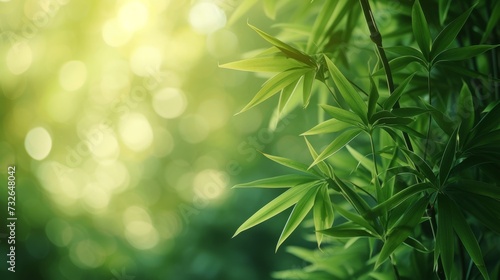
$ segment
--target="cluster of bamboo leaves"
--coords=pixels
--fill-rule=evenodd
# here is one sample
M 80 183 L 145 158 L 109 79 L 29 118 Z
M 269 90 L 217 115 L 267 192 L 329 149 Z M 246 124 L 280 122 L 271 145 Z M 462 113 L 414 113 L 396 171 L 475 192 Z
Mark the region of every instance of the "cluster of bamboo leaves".
M 332 275 L 340 279 L 399 279 L 416 277 L 449 279 L 498 278 L 500 265 L 492 254 L 499 253 L 500 215 L 500 192 L 498 171 L 500 167 L 500 109 L 498 89 L 474 86 L 479 79 L 497 85 L 499 33 L 496 26 L 500 17 L 500 3 L 492 1 L 457 1 L 456 7 L 448 0 L 399 2 L 398 10 L 392 11 L 394 24 L 402 26 L 401 30 L 381 35 L 393 44 L 382 48 L 388 54 L 390 71 L 382 66 L 380 51 L 368 40 L 362 51 L 371 53 L 375 58 L 362 84 L 347 78 L 358 75 L 353 67 L 348 67 L 349 54 L 355 47 L 351 41 L 355 30 L 370 36 L 360 3 L 356 1 L 263 1 L 267 15 L 274 19 L 280 11 L 304 11 L 291 23 L 283 23 L 281 36 L 273 36 L 249 23 L 251 28 L 270 46 L 251 58 L 220 65 L 225 68 L 272 74 L 240 113 L 247 111 L 274 96 L 278 96 L 277 113 L 283 115 L 301 105 L 302 114 L 307 114 L 313 100 L 317 100 L 321 109 L 329 118 L 303 130 L 304 147 L 311 155 L 311 161 L 306 163 L 275 155 L 263 154 L 268 159 L 291 169 L 290 173 L 238 185 L 234 188 L 283 188 L 283 192 L 248 218 L 236 231 L 235 236 L 293 207 L 277 243 L 276 251 L 302 223 L 307 229 L 308 219 L 313 218 L 309 229 L 319 249 L 289 247 L 288 251 L 308 262 L 309 266 L 294 270 L 278 272 L 273 277 L 285 279 L 331 279 Z M 344 148 L 358 164 L 341 170 L 335 167 L 336 155 Z M 239 16 L 258 1 L 245 1 L 235 14 Z M 325 147 L 312 144 L 318 136 L 329 140 Z M 372 1 L 373 15 L 387 3 Z M 289 43 L 277 37 L 299 39 Z M 386 86 L 390 78 L 397 86 Z

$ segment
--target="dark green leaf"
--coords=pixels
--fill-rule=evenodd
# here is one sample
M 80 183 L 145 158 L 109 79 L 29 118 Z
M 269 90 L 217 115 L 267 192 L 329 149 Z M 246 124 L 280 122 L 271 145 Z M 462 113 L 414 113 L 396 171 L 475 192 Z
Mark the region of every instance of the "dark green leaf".
M 435 262 L 440 255 L 443 266 L 444 271 L 448 279 L 451 279 L 451 272 L 453 268 L 454 258 L 454 240 L 453 223 L 454 215 L 449 198 L 442 194 L 438 194 L 438 221 L 437 226 L 436 249 L 434 254 Z
M 357 193 L 351 188 L 347 185 L 339 178 L 335 175 L 334 176 L 335 182 L 336 182 L 341 191 L 344 196 L 351 204 L 354 208 L 360 215 L 364 217 L 366 215 L 370 212 L 370 208 L 364 199 Z
M 451 2 L 451 0 L 439 0 L 439 20 L 441 25 L 445 22 Z
M 448 49 L 442 52 L 436 56 L 433 62 L 435 64 L 442 61 L 453 61 L 466 60 L 473 57 L 477 56 L 483 53 L 499 46 L 499 45 L 472 45 L 474 46 L 469 46 L 456 48 Z
M 402 117 L 413 117 L 429 112 L 429 110 L 417 107 L 407 107 L 403 108 L 399 108 L 391 110 L 391 113 L 397 116 Z
M 475 135 L 479 135 L 484 134 L 488 132 L 492 129 L 498 126 L 498 119 L 500 119 L 500 102 L 497 102 L 493 108 L 488 112 L 481 119 L 472 130 Z
M 432 46 L 431 55 L 431 60 L 437 55 L 446 49 L 455 39 L 470 15 L 476 4 L 474 4 L 463 14 L 458 17 L 448 24 L 438 35 L 435 39 Z
M 481 44 L 484 44 L 487 40 L 496 26 L 497 28 L 498 26 L 497 24 L 500 18 L 500 2 L 496 2 L 495 6 L 491 12 L 486 28 L 484 32 L 481 40 Z
M 424 13 L 420 4 L 419 0 L 416 0 L 413 6 L 412 11 L 412 27 L 414 36 L 417 43 L 421 51 L 426 59 L 428 59 L 431 45 L 431 38 L 429 29 Z
M 370 119 L 375 111 L 376 111 L 377 102 L 379 97 L 377 86 L 374 81 L 373 79 L 374 78 L 370 76 L 370 83 L 371 85 L 370 90 L 368 103 L 368 107 L 367 118 Z
M 386 201 L 378 205 L 371 210 L 377 215 L 381 215 L 383 213 L 391 210 L 405 201 L 409 198 L 424 191 L 428 190 L 433 188 L 433 185 L 429 183 L 418 183 L 404 189 L 391 197 Z
M 440 180 L 440 186 L 444 186 L 445 183 L 447 179 L 454 164 L 456 152 L 458 128 L 454 130 L 454 131 L 450 137 L 443 153 L 440 165 L 440 171 L 438 175 L 438 176 Z
M 334 209 L 341 215 L 350 221 L 351 221 L 359 225 L 375 236 L 377 235 L 377 232 L 375 228 L 364 218 L 356 214 L 346 210 L 339 206 L 335 204 L 333 204 Z
M 464 81 L 459 96 L 458 105 L 458 109 L 457 113 L 461 121 L 460 130 L 459 134 L 461 139 L 466 139 L 466 136 L 474 126 L 474 117 L 475 115 L 474 110 L 474 106 L 471 92 L 470 92 L 469 88 Z
M 393 108 L 394 106 L 398 101 L 404 92 L 407 86 L 412 79 L 415 74 L 412 74 L 405 79 L 394 91 L 389 97 L 388 99 L 383 102 L 383 107 L 385 110 L 389 110 Z
M 423 55 L 420 51 L 412 47 L 406 46 L 395 46 L 393 47 L 385 47 L 384 49 L 389 52 L 397 54 L 400 57 L 405 57 L 403 56 L 412 57 L 416 59 L 416 60 L 420 60 L 421 63 L 426 63 L 426 60 Z
M 433 252 L 430 250 L 421 243 L 421 242 L 414 238 L 410 236 L 403 242 L 403 243 L 423 253 L 428 253 Z
M 416 202 L 409 207 L 407 209 L 401 216 L 395 224 L 393 228 L 391 228 L 387 234 L 386 239 L 379 255 L 375 266 L 377 267 L 381 265 L 392 253 L 402 242 L 404 242 L 413 231 L 415 227 L 420 221 L 423 215 L 427 205 L 428 201 L 428 197 L 426 196 L 421 198 Z
M 465 248 L 473 261 L 485 279 L 489 280 L 490 279 L 484 262 L 482 253 L 476 238 L 461 211 L 457 205 L 452 201 L 450 199 L 451 210 L 453 214 L 453 227 Z

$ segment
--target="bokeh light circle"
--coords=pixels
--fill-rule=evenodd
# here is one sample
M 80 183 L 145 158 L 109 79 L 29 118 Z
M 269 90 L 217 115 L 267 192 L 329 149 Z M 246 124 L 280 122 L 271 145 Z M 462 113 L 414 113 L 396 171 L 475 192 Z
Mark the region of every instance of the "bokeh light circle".
M 32 129 L 27 133 L 24 144 L 27 152 L 33 159 L 38 160 L 42 160 L 47 157 L 50 152 L 52 148 L 52 139 L 50 134 L 45 128 L 41 127 L 37 127 Z

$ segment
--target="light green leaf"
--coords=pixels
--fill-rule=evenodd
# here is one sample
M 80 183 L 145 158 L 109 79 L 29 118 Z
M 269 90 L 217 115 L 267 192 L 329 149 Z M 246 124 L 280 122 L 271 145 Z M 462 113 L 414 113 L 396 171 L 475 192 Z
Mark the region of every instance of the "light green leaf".
M 240 233 L 265 221 L 271 218 L 287 209 L 298 202 L 310 189 L 318 184 L 314 182 L 312 183 L 308 183 L 295 186 L 289 189 L 273 200 L 267 204 L 255 213 L 248 219 L 238 228 L 233 236 L 234 237 Z
M 437 55 L 433 61 L 433 64 L 436 64 L 442 61 L 453 61 L 466 60 L 473 57 L 477 56 L 485 52 L 500 46 L 500 45 L 474 45 L 470 46 L 455 48 L 448 49 L 444 51 Z
M 451 272 L 453 268 L 454 258 L 454 249 L 455 245 L 454 242 L 453 221 L 455 214 L 451 206 L 449 198 L 442 194 L 438 194 L 438 221 L 437 226 L 436 249 L 434 254 L 435 262 L 437 262 L 438 255 L 440 256 L 447 279 L 451 279 Z
M 328 166 L 325 162 L 320 162 L 318 165 L 318 167 L 324 175 L 328 176 L 332 176 L 332 175 Z M 313 160 L 314 161 L 318 156 L 317 152 L 315 150 L 306 137 L 304 137 L 305 141 Z
M 370 83 L 371 85 L 370 90 L 368 104 L 368 108 L 367 117 L 369 120 L 376 110 L 377 103 L 379 98 L 379 95 L 377 87 L 374 81 L 372 76 L 370 76 Z
M 238 114 L 239 114 L 263 102 L 271 97 L 284 88 L 293 83 L 298 81 L 302 75 L 306 73 L 309 70 L 306 68 L 298 68 L 292 69 L 280 73 L 276 75 L 267 81 L 257 93 L 254 97 Z
M 359 116 L 349 111 L 336 107 L 328 105 L 321 105 L 322 108 L 329 114 L 334 118 L 346 123 L 348 123 L 357 126 L 361 126 L 363 125 L 363 121 L 361 120 Z
M 290 215 L 280 236 L 276 248 L 276 252 L 281 245 L 291 234 L 298 226 L 303 220 L 312 208 L 314 204 L 316 195 L 318 191 L 319 187 L 314 187 L 309 189 L 305 195 L 300 198 L 300 199 L 294 207 Z
M 356 90 L 340 71 L 326 55 L 324 57 L 328 67 L 330 75 L 338 89 L 340 93 L 353 112 L 358 116 L 366 123 L 368 122 L 367 115 L 367 106 L 359 94 Z
M 384 202 L 379 204 L 371 210 L 377 215 L 381 215 L 386 212 L 391 210 L 399 205 L 411 197 L 424 191 L 431 189 L 433 189 L 433 185 L 427 182 L 425 183 L 418 183 L 408 187 L 402 190 L 396 194 L 392 196 Z
M 378 267 L 386 260 L 401 243 L 404 242 L 413 231 L 415 227 L 420 221 L 423 215 L 427 205 L 428 201 L 428 197 L 426 196 L 421 198 L 413 204 L 402 214 L 400 218 L 395 224 L 393 228 L 391 228 L 387 234 L 386 239 L 379 255 L 375 266 Z
M 272 19 L 274 20 L 276 15 L 276 10 L 277 0 L 264 0 L 264 10 L 267 16 Z
M 314 80 L 316 75 L 316 72 L 317 71 L 313 70 L 306 73 L 305 73 L 303 81 L 303 107 L 306 108 L 309 104 L 312 93 L 312 88 Z
M 301 134 L 302 135 L 311 135 L 324 134 L 338 132 L 346 129 L 352 127 L 352 125 L 348 123 L 341 121 L 337 119 L 330 119 L 320 123 L 309 130 Z
M 417 43 L 421 51 L 426 59 L 428 59 L 431 45 L 431 38 L 429 29 L 424 13 L 420 4 L 419 0 L 416 0 L 413 6 L 412 11 L 412 27 L 414 36 Z
M 473 233 L 465 218 L 456 203 L 450 200 L 451 210 L 453 214 L 453 227 L 465 248 L 473 261 L 478 268 L 484 278 L 488 280 L 490 279 L 484 262 L 482 253 L 476 238 Z
M 247 13 L 247 11 L 251 9 L 257 2 L 259 0 L 244 0 L 243 2 L 238 5 L 230 17 L 228 21 L 228 26 L 230 26 L 234 24 L 237 20 Z
M 300 83 L 300 78 L 295 84 L 295 82 L 289 85 L 282 89 L 280 96 L 278 107 L 278 114 L 280 115 L 286 107 L 297 88 Z
M 222 68 L 244 71 L 257 72 L 283 72 L 289 69 L 303 67 L 303 64 L 294 60 L 281 55 L 275 55 L 271 56 L 266 56 L 253 58 L 232 62 L 226 63 L 218 66 Z
M 316 237 L 318 248 L 320 247 L 323 238 L 323 234 L 319 231 L 331 227 L 334 221 L 334 215 L 332 203 L 329 196 L 328 191 L 328 185 L 326 184 L 319 188 L 318 192 L 317 192 L 313 208 L 313 216 L 314 224 L 316 232 Z
M 440 164 L 440 171 L 438 175 L 440 182 L 440 186 L 444 186 L 445 183 L 448 178 L 449 175 L 454 163 L 456 151 L 457 141 L 457 137 L 458 129 L 460 128 L 456 128 L 450 137 L 443 153 L 442 158 Z
M 363 155 L 353 148 L 348 145 L 346 147 L 349 152 L 353 157 L 355 159 L 364 167 L 368 170 L 372 171 L 374 165 L 372 160 L 366 156 Z
M 467 20 L 470 14 L 476 5 L 477 4 L 473 4 L 466 12 L 455 19 L 446 26 L 437 36 L 434 41 L 430 55 L 431 60 L 437 55 L 446 49 L 456 38 L 459 32 Z
M 277 163 L 286 167 L 307 173 L 311 173 L 308 169 L 307 165 L 290 159 L 282 157 L 275 156 L 263 153 L 264 156 Z M 314 173 L 314 174 L 318 175 L 315 173 Z
M 348 130 L 344 132 L 337 137 L 323 150 L 318 157 L 311 165 L 309 168 L 313 167 L 315 165 L 331 156 L 337 152 L 356 137 L 356 136 L 360 134 L 361 130 L 359 129 L 354 129 L 352 130 Z
M 255 31 L 263 38 L 267 41 L 275 46 L 279 49 L 286 55 L 311 67 L 316 67 L 316 64 L 312 58 L 293 47 L 268 34 L 261 30 L 256 27 L 249 24 L 250 27 Z
M 383 107 L 385 110 L 389 110 L 393 108 L 394 106 L 398 101 L 404 92 L 410 81 L 411 81 L 415 74 L 412 74 L 405 79 L 383 103 Z
M 303 175 L 291 174 L 289 175 L 285 175 L 268 178 L 256 180 L 251 182 L 244 183 L 235 185 L 233 188 L 290 188 L 300 184 L 303 184 L 319 178 Z

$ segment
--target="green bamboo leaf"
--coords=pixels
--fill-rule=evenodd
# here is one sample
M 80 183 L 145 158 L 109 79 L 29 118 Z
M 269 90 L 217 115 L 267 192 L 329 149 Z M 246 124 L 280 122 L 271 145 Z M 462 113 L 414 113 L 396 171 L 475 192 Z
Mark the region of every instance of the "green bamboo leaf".
M 378 120 L 374 123 L 372 124 L 375 126 L 379 126 L 390 125 L 388 126 L 395 125 L 400 125 L 404 126 L 408 125 L 413 122 L 413 119 L 404 117 L 387 117 L 389 118 L 384 118 L 376 119 Z
M 417 43 L 422 53 L 426 59 L 428 59 L 431 45 L 431 38 L 429 29 L 424 13 L 420 4 L 419 0 L 416 0 L 413 6 L 412 11 L 412 27 L 414 36 Z
M 311 164 L 309 168 L 313 167 L 315 165 L 331 156 L 337 152 L 356 137 L 356 136 L 360 134 L 361 130 L 359 129 L 351 129 L 353 130 L 348 130 L 344 132 L 334 139 L 331 144 L 328 145 L 323 152 L 321 152 L 317 159 Z
M 283 166 L 303 172 L 307 173 L 311 173 L 310 169 L 309 171 L 307 165 L 290 159 L 282 157 L 275 156 L 263 153 L 264 156 L 273 161 Z M 315 176 L 316 175 L 319 175 L 317 174 L 313 172 Z
M 348 145 L 346 145 L 346 147 L 349 152 L 353 157 L 355 159 L 364 167 L 368 170 L 372 171 L 372 170 L 374 166 L 373 161 L 366 156 L 363 155 Z
M 239 114 L 263 102 L 271 97 L 284 88 L 293 83 L 298 81 L 302 75 L 306 73 L 309 70 L 306 68 L 298 68 L 292 69 L 280 73 L 276 75 L 267 81 L 257 93 L 254 97 L 238 114 Z
M 369 206 L 363 198 L 351 188 L 347 185 L 339 178 L 334 174 L 334 179 L 339 188 L 340 188 L 341 192 L 346 199 L 348 201 L 349 201 L 356 211 L 363 217 L 365 217 L 370 211 L 371 210 Z
M 305 141 L 313 160 L 314 161 L 318 156 L 317 152 L 315 150 L 306 137 L 304 137 Z M 318 168 L 322 171 L 321 172 L 327 176 L 331 176 L 330 171 L 330 170 L 325 162 L 321 162 L 318 164 Z
M 453 185 L 452 189 L 458 189 L 465 192 L 484 196 L 492 198 L 500 201 L 500 187 L 496 184 L 492 184 L 480 181 L 465 179 L 460 179 L 457 183 Z
M 497 24 L 500 19 L 500 2 L 496 2 L 495 6 L 491 12 L 486 28 L 484 32 L 481 40 L 481 44 L 484 44 L 487 40 L 491 34 L 491 33 L 497 25 Z
M 309 189 L 305 195 L 300 198 L 300 199 L 294 207 L 279 238 L 275 251 L 277 251 L 281 245 L 291 234 L 298 226 L 303 220 L 312 208 L 314 204 L 315 200 L 316 194 L 319 188 L 314 187 Z
M 287 57 L 279 55 L 275 55 L 269 56 L 258 57 L 232 62 L 226 63 L 218 66 L 222 68 L 244 71 L 257 72 L 283 72 L 289 69 L 297 68 L 305 66 L 303 64 Z
M 404 244 L 409 246 L 415 249 L 416 250 L 426 254 L 432 252 L 431 250 L 430 250 L 418 240 L 410 236 L 404 241 L 403 242 Z
M 431 183 L 426 182 L 424 183 L 418 183 L 408 187 L 402 190 L 396 194 L 392 196 L 387 200 L 373 208 L 371 211 L 377 215 L 381 215 L 384 213 L 389 211 L 398 206 L 405 201 L 411 197 L 415 195 L 430 189 L 434 188 Z
M 389 110 L 393 108 L 394 106 L 398 101 L 404 92 L 407 86 L 414 76 L 416 74 L 412 74 L 405 79 L 394 91 L 383 103 L 383 107 L 385 110 Z
M 370 76 L 370 84 L 371 84 L 369 96 L 368 105 L 367 118 L 370 119 L 374 113 L 375 113 L 377 104 L 379 97 L 379 95 L 377 87 L 374 81 L 372 76 Z
M 237 20 L 247 13 L 247 11 L 251 9 L 257 2 L 259 0 L 244 0 L 243 2 L 238 5 L 231 15 L 231 16 L 228 21 L 228 26 L 230 26 L 234 24 Z
M 492 198 L 485 196 L 478 195 L 470 192 L 455 191 L 451 192 L 450 190 L 449 195 L 453 197 L 453 200 L 457 202 L 462 208 L 473 216 L 477 219 L 483 224 L 494 232 L 500 235 L 500 223 L 498 223 L 498 217 L 500 217 L 500 203 L 496 200 Z
M 500 102 L 497 102 L 491 110 L 485 114 L 472 130 L 472 131 L 476 136 L 488 133 L 491 129 L 496 128 L 498 125 L 498 119 L 500 119 Z
M 451 0 L 439 0 L 439 19 L 441 26 L 445 22 L 448 12 L 451 2 Z
M 500 45 L 474 45 L 472 46 L 461 47 L 448 49 L 444 51 L 437 55 L 433 61 L 433 64 L 436 64 L 442 61 L 453 61 L 466 60 L 479 55 L 485 52 L 500 46 Z
M 346 223 L 326 229 L 320 231 L 320 233 L 337 238 L 343 238 L 364 237 L 376 237 L 358 225 L 352 222 L 346 222 Z
M 264 0 L 264 10 L 266 15 L 270 18 L 274 20 L 276 15 L 276 10 L 277 0 Z
M 466 136 L 474 126 L 474 119 L 475 115 L 474 111 L 474 106 L 471 92 L 470 92 L 469 88 L 464 81 L 459 96 L 458 105 L 458 109 L 457 113 L 461 121 L 460 130 L 459 134 L 461 139 L 466 139 Z
M 317 178 L 310 176 L 294 174 L 285 175 L 268 178 L 256 180 L 251 182 L 243 183 L 235 185 L 233 188 L 290 188 L 300 184 L 306 183 L 319 178 Z
M 316 72 L 317 71 L 313 70 L 304 74 L 303 87 L 303 107 L 306 108 L 309 104 L 312 93 L 312 88 L 314 80 L 316 76 Z
M 346 129 L 352 127 L 352 125 L 348 123 L 341 121 L 337 119 L 330 119 L 320 123 L 309 130 L 301 134 L 302 136 L 307 135 L 314 135 L 332 133 L 341 131 Z
M 431 60 L 437 55 L 446 49 L 456 38 L 458 34 L 467 20 L 470 14 L 476 5 L 477 4 L 473 4 L 467 11 L 455 19 L 451 22 L 445 27 L 443 29 L 437 36 L 434 41 L 430 55 Z
M 427 205 L 428 201 L 428 197 L 424 196 L 417 201 L 413 204 L 402 214 L 400 218 L 395 224 L 393 228 L 391 228 L 387 234 L 386 239 L 379 255 L 377 259 L 375 267 L 379 267 L 393 252 L 399 245 L 406 240 L 413 231 L 415 227 L 420 221 L 423 215 Z
M 359 215 L 356 214 L 344 209 L 341 207 L 335 204 L 333 204 L 333 209 L 348 220 L 353 222 L 353 223 L 357 224 L 368 231 L 368 232 L 374 236 L 377 236 L 377 232 L 375 228 L 364 218 Z
M 435 185 L 437 184 L 437 178 L 429 164 L 422 158 L 418 155 L 413 152 L 414 151 L 410 151 L 406 148 L 402 147 L 399 149 L 404 152 L 408 159 L 413 165 L 417 167 L 420 172 L 432 183 Z
M 316 195 L 316 196 L 313 208 L 313 216 L 314 224 L 316 232 L 316 238 L 318 247 L 319 249 L 323 238 L 323 234 L 320 231 L 328 228 L 332 226 L 334 219 L 334 215 L 332 203 L 329 196 L 328 191 L 328 185 L 324 184 L 326 185 L 321 186 Z
M 450 200 L 451 210 L 453 214 L 453 218 L 452 220 L 454 229 L 461 241 L 472 260 L 478 268 L 484 278 L 488 280 L 490 279 L 484 262 L 482 253 L 476 238 L 473 233 L 465 218 L 456 203 Z
M 388 126 L 387 128 L 400 130 L 401 131 L 405 132 L 410 135 L 421 138 L 421 139 L 425 139 L 427 138 L 426 135 L 423 134 L 408 126 L 398 125 L 390 125 L 392 126 Z M 386 130 L 387 132 L 387 129 Z
M 359 116 L 349 111 L 336 107 L 328 105 L 321 105 L 322 108 L 329 114 L 334 118 L 346 123 L 348 123 L 357 126 L 362 126 L 363 122 Z
M 391 113 L 395 115 L 395 116 L 404 117 L 415 117 L 419 115 L 424 114 L 429 112 L 429 110 L 418 107 L 405 107 L 403 108 L 398 108 L 391 110 Z
M 300 83 L 300 78 L 298 81 L 291 84 L 282 89 L 280 96 L 278 107 L 278 114 L 280 115 L 283 111 L 289 102 L 292 96 Z
M 293 205 L 297 203 L 305 194 L 318 183 L 314 182 L 312 183 L 308 183 L 295 186 L 289 189 L 273 200 L 267 204 L 255 213 L 240 226 L 236 231 L 233 237 L 237 236 L 238 234 L 263 222 L 271 218 L 289 208 Z
M 257 32 L 260 36 L 273 45 L 279 49 L 286 55 L 311 67 L 316 67 L 316 64 L 312 58 L 293 47 L 268 34 L 263 31 L 252 25 L 248 24 L 253 30 Z
M 437 262 L 437 258 L 440 256 L 447 279 L 451 279 L 451 272 L 453 268 L 454 258 L 454 243 L 453 220 L 456 214 L 454 213 L 449 200 L 445 195 L 439 193 L 438 198 L 438 221 L 437 226 L 436 249 L 434 253 L 435 262 Z
M 457 142 L 457 137 L 458 129 L 460 128 L 456 128 L 450 137 L 443 153 L 440 165 L 440 171 L 438 175 L 440 182 L 440 186 L 444 186 L 445 183 L 448 178 L 449 175 L 453 166 L 455 159 L 456 150 Z
M 427 108 L 432 116 L 433 119 L 438 125 L 446 134 L 451 135 L 453 131 L 454 122 L 446 115 L 442 112 L 431 105 L 424 101 L 423 102 L 423 106 Z
M 325 55 L 324 57 L 330 74 L 332 78 L 340 93 L 353 112 L 358 116 L 366 123 L 368 122 L 367 115 L 367 107 L 365 103 L 354 87 L 351 84 L 329 58 Z
M 391 70 L 394 74 L 397 73 L 407 70 L 409 65 L 416 62 L 418 63 L 426 69 L 427 69 L 427 62 L 424 62 L 412 56 L 399 56 L 389 61 L 389 65 Z M 385 73 L 383 68 L 374 72 L 372 75 L 377 76 L 382 75 L 386 74 Z
M 412 47 L 406 46 L 393 46 L 391 47 L 385 47 L 384 49 L 389 52 L 397 54 L 400 57 L 412 57 L 418 60 L 422 63 L 426 63 L 426 60 L 421 51 L 418 50 Z

